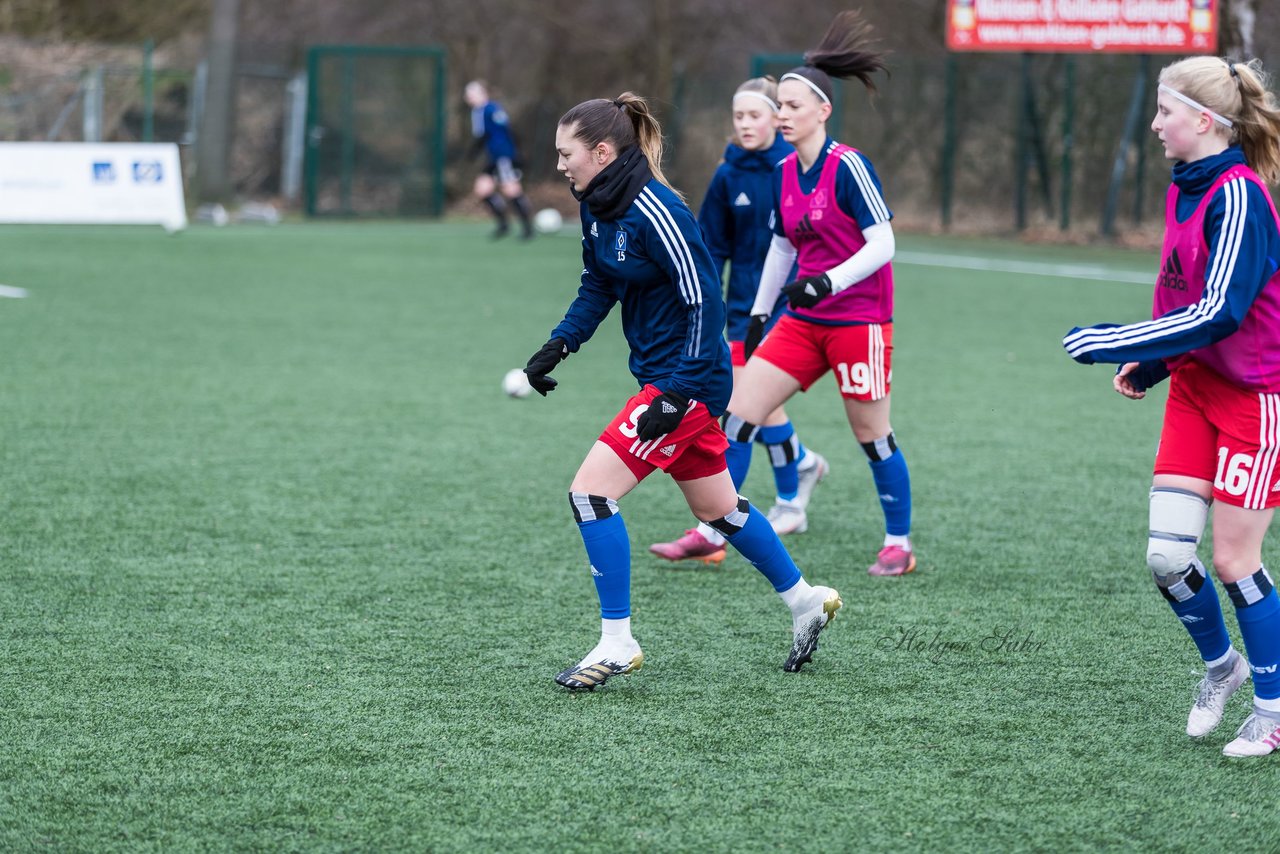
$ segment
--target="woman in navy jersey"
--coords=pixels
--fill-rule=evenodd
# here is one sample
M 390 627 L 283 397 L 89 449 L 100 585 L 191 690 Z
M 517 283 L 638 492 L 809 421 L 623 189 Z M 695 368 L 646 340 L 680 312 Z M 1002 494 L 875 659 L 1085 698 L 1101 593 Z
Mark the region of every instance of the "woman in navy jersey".
M 489 208 L 497 223 L 493 237 L 500 238 L 509 232 L 506 207 L 508 199 L 522 222 L 522 238 L 530 239 L 533 235 L 529 202 L 522 189 L 519 159 L 506 112 L 498 102 L 492 100 L 487 84 L 479 80 L 473 80 L 464 87 L 464 97 L 471 111 L 473 137 L 477 144 L 482 144 L 488 158 L 486 169 L 475 179 L 474 192 Z
M 1156 114 L 1151 125 L 1174 164 L 1166 204 L 1166 231 L 1151 320 L 1124 325 L 1104 324 L 1071 330 L 1062 343 L 1079 363 L 1120 363 L 1112 385 L 1123 396 L 1140 400 L 1151 386 L 1171 377 L 1150 495 L 1147 561 L 1157 587 L 1190 634 L 1206 667 L 1185 727 L 1189 736 L 1200 738 L 1219 726 L 1228 699 L 1253 675 L 1254 709 L 1222 752 L 1229 756 L 1264 756 L 1280 745 L 1280 601 L 1262 561 L 1261 546 L 1280 497 L 1280 277 L 1280 220 L 1264 183 L 1280 182 L 1280 110 L 1258 62 L 1238 63 L 1213 57 L 1195 57 L 1170 64 L 1160 73 Z M 1233 603 L 1248 659 L 1232 648 L 1215 586 L 1196 554 L 1211 503 L 1216 503 L 1213 527 L 1213 567 Z
M 910 539 L 911 499 L 909 470 L 890 423 L 890 387 L 893 328 L 893 278 L 890 262 L 896 249 L 889 210 L 871 162 L 861 153 L 828 137 L 825 125 L 832 112 L 832 77 L 856 78 L 873 91 L 872 73 L 885 68 L 881 55 L 867 47 L 869 29 L 855 11 L 838 14 L 817 48 L 805 54 L 805 64 L 782 75 L 779 85 L 781 135 L 796 148 L 776 173 L 774 230 L 743 345 L 749 359 L 729 405 L 725 428 L 731 444 L 726 456 L 731 473 L 744 470 L 754 441 L 771 413 L 792 396 L 833 371 L 851 429 L 868 458 L 885 519 L 886 533 L 882 547 L 868 571 L 875 576 L 903 575 L 916 569 L 916 560 Z M 761 339 L 780 293 L 786 297 L 789 307 L 762 344 Z M 798 278 L 787 283 L 793 263 L 798 264 Z
M 737 494 L 724 462 L 725 436 L 717 420 L 729 398 L 732 378 L 728 348 L 723 337 L 724 303 L 712 261 L 690 210 L 661 173 L 661 130 L 643 98 L 626 92 L 614 100 L 598 99 L 581 103 L 562 116 L 556 134 L 558 165 L 581 205 L 583 268 L 578 294 L 544 346 L 529 361 L 525 369 L 533 388 L 544 396 L 558 385 L 548 374 L 568 355 L 578 352 L 616 304 L 621 304 L 622 331 L 630 347 L 629 369 L 641 387 L 606 425 L 572 481 L 568 498 L 583 539 L 601 606 L 601 640 L 585 657 L 556 676 L 557 683 L 572 690 L 592 689 L 614 676 L 638 670 L 644 658 L 630 628 L 630 543 L 617 503 L 654 469 L 663 469 L 676 481 L 696 518 L 713 526 L 767 577 L 793 614 L 793 641 L 783 669 L 795 672 L 812 657 L 819 635 L 842 604 L 837 590 L 807 584 L 765 517 Z
M 736 382 L 746 361 L 742 347 L 771 234 L 774 171 L 794 148 L 777 134 L 777 82 L 770 76 L 747 80 L 736 90 L 732 103 L 734 138 L 727 146 L 700 208 L 698 221 L 717 272 L 730 264 L 727 292 L 727 333 Z M 777 534 L 799 533 L 807 529 L 806 509 L 815 486 L 830 470 L 825 458 L 802 445 L 785 411 L 781 407 L 766 419 L 756 440 L 767 448 L 774 474 L 778 499 L 767 515 Z M 703 522 L 673 542 L 650 545 L 650 551 L 668 560 L 694 559 L 704 563 L 719 563 L 725 557 L 724 540 L 712 527 Z M 780 316 L 784 301 L 779 300 L 769 326 Z M 734 482 L 740 487 L 747 473 L 744 467 Z

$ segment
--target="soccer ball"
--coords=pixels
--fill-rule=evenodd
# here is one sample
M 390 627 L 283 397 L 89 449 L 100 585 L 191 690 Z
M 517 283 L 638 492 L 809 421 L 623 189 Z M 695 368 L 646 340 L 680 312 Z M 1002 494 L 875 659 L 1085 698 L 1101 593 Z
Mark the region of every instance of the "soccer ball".
M 529 395 L 532 389 L 527 376 L 523 370 L 516 368 L 507 372 L 503 378 L 502 385 L 504 392 L 509 396 L 515 398 L 523 398 Z
M 561 215 L 555 208 L 546 208 L 537 212 L 534 217 L 534 225 L 538 232 L 545 234 L 558 232 L 564 223 Z

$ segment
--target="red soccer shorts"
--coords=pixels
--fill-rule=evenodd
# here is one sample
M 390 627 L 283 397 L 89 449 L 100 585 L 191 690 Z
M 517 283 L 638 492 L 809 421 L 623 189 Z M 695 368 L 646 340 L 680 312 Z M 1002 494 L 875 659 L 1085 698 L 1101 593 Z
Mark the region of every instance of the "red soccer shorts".
M 1280 395 L 1245 391 L 1196 361 L 1188 361 L 1173 372 L 1154 469 L 1155 474 L 1182 475 L 1212 482 L 1214 499 L 1240 508 L 1260 510 L 1280 505 L 1280 485 L 1277 481 L 1277 460 L 1280 456 Z
M 843 326 L 829 326 L 800 320 L 790 315 L 784 315 L 753 354 L 776 366 L 800 382 L 802 390 L 806 390 L 829 371 L 834 371 L 842 398 L 873 402 L 889 395 L 891 380 L 892 323 Z
M 662 469 L 678 481 L 691 480 L 714 475 L 726 469 L 724 453 L 728 447 L 728 441 L 718 421 L 701 402 L 693 401 L 674 432 L 646 442 L 637 438 L 636 421 L 661 391 L 653 385 L 647 385 L 629 400 L 601 434 L 600 440 L 609 445 L 638 479 L 642 480 L 655 469 Z
M 746 363 L 746 359 L 743 341 L 729 341 L 731 363 L 733 367 L 744 367 Z

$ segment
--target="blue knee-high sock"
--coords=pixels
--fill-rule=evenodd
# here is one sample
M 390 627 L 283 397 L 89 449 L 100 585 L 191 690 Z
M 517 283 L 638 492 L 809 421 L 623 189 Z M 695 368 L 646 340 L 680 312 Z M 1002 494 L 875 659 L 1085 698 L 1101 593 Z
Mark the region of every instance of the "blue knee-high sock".
M 779 593 L 793 587 L 801 577 L 800 572 L 767 519 L 744 498 L 739 497 L 738 507 L 724 518 L 708 523 L 724 535 L 728 541 L 764 575 Z
M 630 616 L 630 549 L 628 533 L 614 501 L 605 497 L 581 493 L 570 493 L 570 499 L 590 563 L 592 575 L 600 602 L 602 619 L 622 619 Z
M 730 437 L 728 449 L 725 454 L 726 463 L 735 489 L 741 489 L 741 485 L 745 482 L 750 468 L 752 449 L 752 443 L 737 441 Z
M 1280 599 L 1265 568 L 1261 568 L 1252 575 L 1237 582 L 1224 584 L 1236 609 L 1236 614 L 1252 672 L 1255 698 L 1262 700 L 1280 700 Z
M 1204 566 L 1197 559 L 1178 582 L 1166 588 L 1157 582 L 1157 587 L 1192 638 L 1203 660 L 1208 662 L 1218 660 L 1227 653 L 1231 645 L 1217 593 L 1213 583 L 1207 576 Z
M 887 459 L 876 459 L 869 462 L 884 516 L 887 534 L 906 537 L 910 533 L 912 508 L 909 471 L 901 449 L 895 449 Z
M 798 491 L 798 477 L 797 462 L 803 455 L 803 449 L 796 436 L 792 423 L 789 421 L 781 425 L 765 426 L 760 429 L 758 438 L 766 447 L 769 454 L 775 481 L 777 497 L 786 500 L 794 500 Z

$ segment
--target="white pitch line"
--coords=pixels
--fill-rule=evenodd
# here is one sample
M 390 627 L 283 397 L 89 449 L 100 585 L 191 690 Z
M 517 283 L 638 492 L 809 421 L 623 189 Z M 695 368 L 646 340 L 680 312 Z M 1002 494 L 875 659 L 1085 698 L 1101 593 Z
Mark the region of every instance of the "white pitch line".
M 1010 260 L 998 260 L 962 255 L 945 255 L 907 251 L 894 253 L 893 263 L 923 266 L 958 268 L 996 272 L 1025 274 L 1056 277 L 1145 284 L 1154 284 L 1154 274 L 1092 266 L 1059 264 Z
M 17 298 L 23 298 L 27 296 L 27 292 L 25 289 L 11 286 L 0 285 L 0 297 Z

